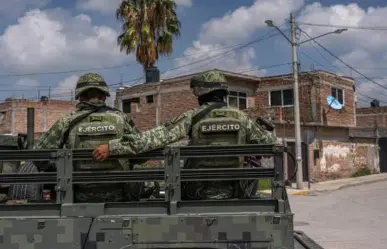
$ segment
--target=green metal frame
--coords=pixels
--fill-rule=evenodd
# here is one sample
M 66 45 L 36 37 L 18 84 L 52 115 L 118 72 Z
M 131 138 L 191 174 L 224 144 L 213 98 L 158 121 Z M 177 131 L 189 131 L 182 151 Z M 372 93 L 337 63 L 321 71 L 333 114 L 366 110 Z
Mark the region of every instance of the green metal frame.
M 165 169 L 137 170 L 122 172 L 73 172 L 73 160 L 92 160 L 92 150 L 34 150 L 12 151 L 0 151 L 0 161 L 17 161 L 21 160 L 42 161 L 51 161 L 56 163 L 57 172 L 46 172 L 23 174 L 0 174 L 0 184 L 56 184 L 57 198 L 55 203 L 48 203 L 6 204 L 0 205 L 0 217 L 21 216 L 25 217 L 42 215 L 46 216 L 71 217 L 97 217 L 103 215 L 144 215 L 167 214 L 167 215 L 196 213 L 207 214 L 215 210 L 219 213 L 264 212 L 271 212 L 281 214 L 291 214 L 290 206 L 288 200 L 284 183 L 283 154 L 287 152 L 287 148 L 280 145 L 242 145 L 238 146 L 201 146 L 169 147 L 135 156 L 114 156 L 110 159 L 124 158 L 137 159 L 164 160 Z M 73 184 L 88 183 L 102 183 L 160 181 L 165 180 L 165 199 L 147 200 L 134 202 L 116 203 L 73 203 Z M 181 201 L 181 181 L 205 181 L 238 180 L 245 180 L 262 179 L 270 179 L 272 183 L 272 195 L 268 197 L 259 197 L 247 199 L 217 200 Z M 220 157 L 226 154 L 237 156 L 269 156 L 274 157 L 274 168 L 212 169 L 181 169 L 180 164 L 181 159 L 196 157 Z

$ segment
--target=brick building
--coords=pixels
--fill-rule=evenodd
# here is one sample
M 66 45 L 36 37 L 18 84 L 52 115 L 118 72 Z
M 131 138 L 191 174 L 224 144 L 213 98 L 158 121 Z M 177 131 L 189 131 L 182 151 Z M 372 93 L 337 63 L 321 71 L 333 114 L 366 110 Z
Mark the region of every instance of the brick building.
M 347 177 L 362 167 L 369 167 L 375 172 L 379 171 L 378 155 L 373 137 L 365 137 L 356 132 L 356 105 L 353 79 L 319 70 L 299 74 L 299 86 L 301 126 L 303 145 L 304 180 L 321 180 L 342 177 Z M 219 70 L 224 73 L 229 85 L 230 93 L 227 99 L 229 105 L 237 107 L 247 112 L 252 116 L 264 116 L 276 124 L 276 135 L 287 145 L 294 148 L 294 132 L 292 75 L 283 75 L 267 77 L 258 77 Z M 154 127 L 158 124 L 162 124 L 183 112 L 198 106 L 197 100 L 189 88 L 189 81 L 193 74 L 184 76 L 151 82 L 122 89 L 117 91 L 115 103 L 116 107 L 131 116 L 139 130 L 147 130 Z M 340 110 L 330 109 L 325 98 L 331 94 L 345 106 Z M 293 171 L 293 163 L 287 159 L 288 175 Z
M 68 114 L 75 109 L 76 101 L 70 101 L 47 99 L 38 100 L 16 99 L 9 98 L 4 102 L 0 104 L 0 133 L 10 133 L 14 134 L 19 133 L 27 133 L 27 108 L 31 107 L 35 108 L 35 136 L 38 137 L 42 133 L 46 131 L 60 118 Z
M 357 126 L 363 128 L 376 128 L 380 127 L 387 128 L 387 106 L 383 106 L 379 107 L 373 107 L 357 108 L 356 113 Z

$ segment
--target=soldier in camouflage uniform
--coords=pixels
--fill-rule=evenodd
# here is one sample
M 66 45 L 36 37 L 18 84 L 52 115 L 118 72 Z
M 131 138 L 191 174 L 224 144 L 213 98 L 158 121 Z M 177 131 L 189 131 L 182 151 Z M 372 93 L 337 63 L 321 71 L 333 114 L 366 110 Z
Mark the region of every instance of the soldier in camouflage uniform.
M 242 111 L 236 108 L 228 107 L 225 99 L 228 93 L 228 87 L 225 77 L 220 73 L 216 71 L 210 71 L 194 76 L 191 80 L 191 87 L 195 95 L 198 99 L 200 107 L 188 111 L 178 116 L 166 124 L 140 134 L 126 135 L 119 139 L 111 140 L 108 144 L 100 146 L 92 153 L 96 160 L 103 161 L 111 155 L 130 154 L 136 154 L 164 147 L 185 137 L 189 137 L 189 145 L 213 145 L 258 144 L 273 144 L 277 142 L 277 138 L 251 119 Z M 185 184 L 182 196 L 187 199 L 219 199 L 241 197 L 246 197 L 251 195 L 252 186 L 246 181 L 232 181 L 234 182 L 202 183 L 195 183 Z M 243 158 L 239 157 L 226 157 L 224 158 L 206 158 L 188 159 L 185 164 L 186 168 L 243 167 Z
M 69 115 L 57 121 L 35 144 L 34 149 L 50 149 L 67 148 L 71 149 L 90 148 L 94 148 L 113 139 L 121 137 L 125 134 L 134 134 L 138 133 L 131 119 L 124 113 L 114 108 L 108 107 L 105 103 L 106 97 L 110 96 L 108 87 L 104 79 L 101 75 L 94 73 L 86 73 L 80 77 L 77 83 L 75 93 L 75 99 L 79 99 L 80 103 L 76 106 L 77 110 Z M 75 202 L 94 202 L 117 201 L 123 201 L 128 193 L 128 185 L 120 184 L 84 184 L 75 186 Z M 116 160 L 105 162 L 95 162 L 89 161 L 74 161 L 74 170 L 79 171 L 111 171 L 128 170 L 129 166 L 129 161 Z M 39 162 L 34 163 L 39 167 Z

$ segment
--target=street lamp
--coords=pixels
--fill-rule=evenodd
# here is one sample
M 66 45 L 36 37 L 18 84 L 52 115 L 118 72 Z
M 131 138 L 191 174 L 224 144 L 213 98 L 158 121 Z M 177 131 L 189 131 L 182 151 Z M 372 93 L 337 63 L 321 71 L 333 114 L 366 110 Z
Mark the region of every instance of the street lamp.
M 302 44 L 316 39 L 330 34 L 341 34 L 343 32 L 349 30 L 347 29 L 337 29 L 337 30 L 323 34 L 307 40 L 300 42 L 296 44 L 298 46 Z
M 276 28 L 292 45 L 292 55 L 293 73 L 294 83 L 293 87 L 294 95 L 294 111 L 295 133 L 295 140 L 296 158 L 297 176 L 296 174 L 297 182 L 297 189 L 303 189 L 303 173 L 301 151 L 301 134 L 300 121 L 299 104 L 298 81 L 298 67 L 296 47 L 303 43 L 308 42 L 329 34 L 340 34 L 348 29 L 338 29 L 334 31 L 297 43 L 296 42 L 296 28 L 292 14 L 290 14 L 291 32 L 292 35 L 291 40 L 274 24 L 272 20 L 266 20 L 265 22 L 267 26 Z

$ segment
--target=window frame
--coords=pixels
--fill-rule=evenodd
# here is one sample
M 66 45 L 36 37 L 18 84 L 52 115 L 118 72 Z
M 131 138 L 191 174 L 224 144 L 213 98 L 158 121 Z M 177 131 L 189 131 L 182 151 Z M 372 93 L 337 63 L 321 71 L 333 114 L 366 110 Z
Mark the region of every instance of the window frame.
M 294 92 L 293 88 L 285 88 L 281 89 L 269 90 L 268 93 L 269 106 L 272 107 L 292 107 L 294 106 Z M 274 92 L 281 92 L 281 105 L 275 105 L 273 106 L 272 104 L 271 93 Z M 284 105 L 284 97 L 283 92 L 287 90 L 291 90 L 292 92 L 292 99 L 293 104 L 289 105 Z
M 121 101 L 122 105 L 122 112 L 130 114 L 131 113 L 133 113 L 131 107 L 131 103 L 135 103 L 139 104 L 140 102 L 140 98 L 138 97 L 133 97 L 135 98 L 124 99 Z M 126 112 L 126 108 L 124 106 L 128 104 L 129 102 L 129 106 L 130 112 Z
M 229 102 L 230 95 L 232 98 L 236 98 L 237 102 L 237 106 L 231 106 L 232 107 L 238 108 L 240 110 L 245 110 L 249 108 L 248 101 L 248 93 L 246 92 L 235 90 L 230 90 L 228 95 L 227 96 L 227 104 L 230 108 L 230 100 Z M 244 99 L 246 103 L 246 108 L 244 109 L 240 109 L 240 99 Z M 229 93 L 234 92 L 236 93 L 236 95 L 232 95 Z M 246 96 L 240 96 L 240 93 L 244 94 Z
M 342 92 L 342 103 L 338 102 L 344 106 L 345 104 L 345 89 L 337 87 L 331 87 L 331 95 L 338 101 L 339 101 L 338 96 L 338 90 L 341 90 Z M 334 89 L 336 90 L 336 94 L 334 96 L 332 93 Z
M 152 94 L 150 95 L 146 95 L 145 97 L 147 105 L 148 104 L 153 104 L 154 102 L 154 95 Z

